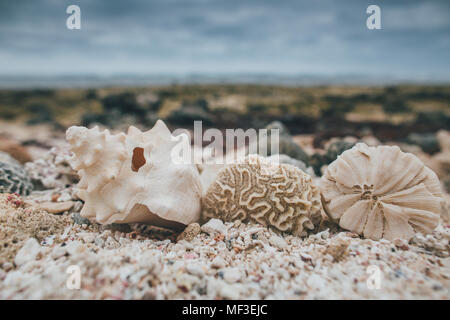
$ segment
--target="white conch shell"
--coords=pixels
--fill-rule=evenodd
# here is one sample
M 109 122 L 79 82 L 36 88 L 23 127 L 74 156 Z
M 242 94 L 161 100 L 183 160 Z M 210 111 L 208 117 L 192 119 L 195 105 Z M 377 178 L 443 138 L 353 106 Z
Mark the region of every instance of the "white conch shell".
M 74 155 L 70 162 L 73 168 L 78 171 L 81 179 L 78 185 L 78 196 L 86 202 L 81 212 L 81 216 L 92 219 L 103 224 L 140 222 L 169 227 L 179 228 L 200 219 L 201 195 L 202 191 L 199 174 L 194 164 L 172 160 L 172 152 L 176 146 L 189 151 L 190 144 L 187 136 L 183 134 L 176 137 L 172 136 L 169 130 L 162 121 L 158 120 L 154 127 L 145 133 L 134 127 L 130 127 L 127 134 L 121 133 L 114 135 L 107 130 L 100 132 L 98 128 L 89 129 L 82 127 L 72 127 L 68 129 L 66 135 Z
M 324 211 L 343 228 L 372 239 L 384 238 L 388 239 L 401 238 L 410 239 L 416 232 L 429 233 L 438 225 L 441 206 L 443 200 L 439 181 L 435 173 L 427 167 L 414 155 L 402 152 L 397 146 L 389 146 L 369 147 L 362 142 L 344 152 L 332 163 L 328 167 L 320 183 Z
M 205 194 L 209 187 L 215 180 L 217 176 L 217 174 L 227 165 L 223 164 L 204 164 L 200 166 L 197 166 L 199 170 L 200 174 L 200 177 L 202 185 L 203 194 Z
M 254 221 L 299 236 L 305 236 L 308 229 L 313 230 L 321 220 L 321 204 L 319 188 L 312 184 L 311 177 L 296 167 L 286 164 L 279 164 L 257 155 L 250 155 L 244 159 L 228 165 L 219 171 L 215 181 L 211 184 L 202 200 L 202 215 L 204 219 L 219 218 L 225 221 L 239 220 L 246 221 Z

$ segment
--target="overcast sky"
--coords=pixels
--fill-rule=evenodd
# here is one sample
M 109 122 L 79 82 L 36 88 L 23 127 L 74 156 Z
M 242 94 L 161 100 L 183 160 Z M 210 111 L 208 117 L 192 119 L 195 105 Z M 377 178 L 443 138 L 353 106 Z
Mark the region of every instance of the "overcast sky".
M 328 75 L 350 73 L 399 76 L 409 78 L 431 77 L 450 79 L 450 1 L 384 0 L 141 0 L 87 0 L 83 1 L 49 0 L 0 0 L 0 74 L 67 74 L 90 73 L 100 74 L 129 73 L 149 74 L 154 73 L 249 73 L 324 74 Z M 367 30 L 366 25 L 366 9 L 371 3 L 381 6 L 382 30 Z M 81 30 L 67 30 L 66 25 L 66 7 L 75 3 L 81 7 Z

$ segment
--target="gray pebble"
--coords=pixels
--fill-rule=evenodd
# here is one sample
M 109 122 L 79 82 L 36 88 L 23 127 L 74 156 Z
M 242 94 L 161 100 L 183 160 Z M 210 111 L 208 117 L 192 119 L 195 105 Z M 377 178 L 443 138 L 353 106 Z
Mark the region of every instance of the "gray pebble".
M 72 216 L 73 221 L 77 224 L 82 225 L 84 224 L 89 225 L 91 224 L 89 220 L 89 219 L 82 217 L 81 216 L 79 212 L 75 212 Z

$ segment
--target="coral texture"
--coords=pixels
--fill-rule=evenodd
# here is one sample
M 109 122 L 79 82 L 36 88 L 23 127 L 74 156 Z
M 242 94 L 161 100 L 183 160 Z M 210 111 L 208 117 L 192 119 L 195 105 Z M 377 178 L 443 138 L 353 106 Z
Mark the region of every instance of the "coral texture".
M 219 218 L 226 221 L 236 220 L 249 221 L 255 221 L 295 235 L 302 236 L 306 235 L 308 229 L 312 231 L 321 219 L 321 206 L 319 189 L 313 184 L 310 176 L 293 166 L 285 164 L 277 164 L 265 158 L 255 155 L 250 155 L 243 160 L 222 169 L 218 174 L 216 179 L 211 185 L 202 200 L 204 218 Z
M 21 195 L 27 195 L 33 190 L 33 186 L 29 177 L 24 169 L 21 165 L 17 165 L 12 163 L 0 162 L 0 193 L 17 193 Z
M 183 229 L 185 225 L 197 221 L 200 217 L 201 184 L 197 169 L 192 163 L 174 160 L 173 156 L 175 149 L 189 150 L 190 146 L 187 135 L 172 136 L 169 130 L 163 122 L 159 120 L 151 130 L 143 132 L 134 127 L 130 127 L 127 135 L 121 133 L 114 135 L 107 130 L 100 132 L 98 128 L 89 129 L 82 127 L 69 127 L 66 136 L 75 155 L 70 161 L 73 168 L 78 171 L 81 179 L 78 185 L 78 195 L 85 203 L 80 215 L 104 224 L 140 222 L 178 229 Z
M 56 188 L 63 188 L 78 183 L 78 175 L 70 166 L 68 162 L 71 155 L 70 151 L 65 148 L 58 148 L 54 147 L 46 153 L 44 157 L 25 164 L 25 169 L 33 182 L 35 189 L 42 190 Z
M 434 172 L 423 164 L 415 155 L 402 152 L 397 146 L 389 146 L 369 147 L 362 143 L 358 143 L 355 147 L 342 153 L 327 169 L 320 183 L 323 205 L 326 213 L 343 228 L 357 233 L 367 238 L 376 239 L 384 238 L 389 239 L 399 238 L 410 239 L 416 232 L 429 233 L 438 225 L 441 208 L 442 197 L 439 180 Z

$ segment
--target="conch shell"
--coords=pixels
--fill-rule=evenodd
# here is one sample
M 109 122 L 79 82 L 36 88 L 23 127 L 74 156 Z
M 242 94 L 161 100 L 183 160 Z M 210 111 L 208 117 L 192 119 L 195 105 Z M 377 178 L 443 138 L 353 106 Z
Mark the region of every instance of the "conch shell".
M 191 147 L 187 136 L 183 134 L 174 137 L 162 121 L 158 120 L 154 127 L 150 131 L 142 132 L 131 125 L 127 133 L 112 134 L 107 130 L 101 132 L 97 127 L 90 129 L 83 127 L 72 127 L 67 130 L 66 136 L 74 155 L 70 160 L 70 164 L 78 173 L 81 179 L 78 185 L 78 195 L 85 203 L 80 215 L 103 224 L 118 223 L 133 223 L 137 222 L 178 229 L 182 229 L 186 225 L 200 219 L 201 196 L 202 190 L 199 174 L 194 164 L 173 160 L 172 150 L 176 147 L 189 151 Z
M 319 188 L 313 184 L 310 176 L 292 165 L 276 163 L 266 158 L 255 155 L 251 155 L 236 163 L 228 165 L 219 171 L 215 180 L 209 187 L 202 201 L 202 215 L 204 219 L 217 218 L 227 221 L 239 220 L 246 221 L 252 221 L 300 236 L 305 236 L 308 230 L 312 230 L 321 222 L 321 205 Z
M 386 238 L 391 240 L 397 238 L 410 239 L 417 231 L 426 234 L 432 232 L 438 224 L 443 200 L 439 181 L 435 173 L 427 167 L 414 155 L 402 152 L 397 146 L 387 146 L 369 147 L 363 143 L 359 143 L 351 149 L 344 152 L 333 162 L 329 165 L 319 184 L 321 190 L 323 206 L 327 214 L 343 228 L 372 239 Z

